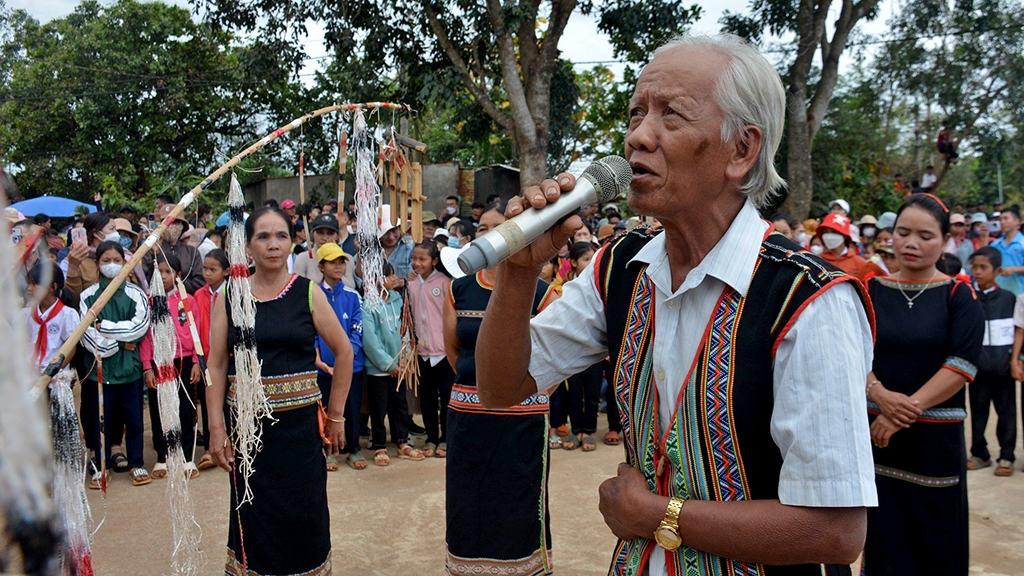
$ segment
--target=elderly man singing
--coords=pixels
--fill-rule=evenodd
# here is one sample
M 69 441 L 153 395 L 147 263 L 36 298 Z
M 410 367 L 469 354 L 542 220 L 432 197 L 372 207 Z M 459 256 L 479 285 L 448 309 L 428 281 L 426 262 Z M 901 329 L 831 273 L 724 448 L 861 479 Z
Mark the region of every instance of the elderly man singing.
M 866 507 L 877 505 L 864 391 L 872 355 L 872 329 L 860 284 L 774 231 L 756 212 L 783 183 L 772 164 L 783 131 L 785 94 L 777 72 L 755 49 L 733 37 L 685 37 L 661 47 L 639 77 L 630 105 L 624 152 L 634 172 L 628 198 L 630 209 L 661 221 L 661 230 L 639 228 L 599 252 L 583 275 L 565 285 L 563 297 L 531 321 L 529 316 L 539 269 L 581 224 L 575 216 L 503 263 L 477 342 L 479 395 L 485 405 L 509 407 L 610 355 L 628 461 L 600 489 L 600 511 L 619 541 L 610 566 L 613 575 L 754 574 L 848 574 L 865 541 Z M 519 214 L 528 204 L 539 209 L 575 185 L 570 174 L 529 189 L 508 205 L 508 216 Z

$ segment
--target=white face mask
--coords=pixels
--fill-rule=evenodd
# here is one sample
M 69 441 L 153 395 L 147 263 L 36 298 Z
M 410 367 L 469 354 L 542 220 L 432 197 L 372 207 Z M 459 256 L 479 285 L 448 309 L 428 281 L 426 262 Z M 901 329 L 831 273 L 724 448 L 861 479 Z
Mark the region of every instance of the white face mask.
M 801 245 L 803 245 L 805 242 L 807 238 L 807 234 L 804 232 L 802 232 L 795 235 L 795 242 Z
M 445 208 L 445 212 L 450 215 L 454 215 L 456 212 L 456 208 L 454 207 L 449 206 Z
M 844 244 L 845 239 L 843 235 L 836 233 L 826 232 L 821 234 L 822 241 L 828 250 L 835 250 Z
M 105 241 L 120 243 L 120 239 L 121 237 L 119 233 L 115 231 L 105 235 L 104 240 Z
M 815 255 L 819 255 L 819 256 L 823 253 L 824 249 L 821 245 L 811 245 L 810 247 L 810 251 Z
M 109 264 L 104 264 L 99 267 L 100 273 L 105 277 L 109 279 L 115 278 L 122 268 L 122 265 L 114 263 L 107 263 Z

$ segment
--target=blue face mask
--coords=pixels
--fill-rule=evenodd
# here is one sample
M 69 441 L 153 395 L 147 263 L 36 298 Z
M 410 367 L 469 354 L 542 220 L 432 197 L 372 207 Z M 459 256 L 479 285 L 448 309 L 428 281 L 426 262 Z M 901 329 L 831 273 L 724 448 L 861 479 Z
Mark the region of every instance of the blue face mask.
M 122 236 L 123 237 L 120 237 L 118 241 L 121 246 L 126 249 L 128 249 L 133 241 L 130 238 Z
M 460 249 L 460 239 L 453 236 L 451 236 L 450 238 L 449 236 L 447 243 L 449 247 L 458 249 L 459 247 Z

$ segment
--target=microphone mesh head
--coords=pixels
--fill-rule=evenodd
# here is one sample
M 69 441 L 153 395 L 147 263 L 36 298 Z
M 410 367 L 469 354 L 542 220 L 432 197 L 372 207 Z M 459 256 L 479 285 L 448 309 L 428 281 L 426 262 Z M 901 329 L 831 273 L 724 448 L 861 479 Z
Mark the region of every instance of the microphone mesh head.
M 599 195 L 598 201 L 602 203 L 611 201 L 620 196 L 623 192 L 627 191 L 633 175 L 632 171 L 628 163 L 624 158 L 617 156 L 606 156 L 596 161 L 586 168 L 582 175 L 593 183 Z

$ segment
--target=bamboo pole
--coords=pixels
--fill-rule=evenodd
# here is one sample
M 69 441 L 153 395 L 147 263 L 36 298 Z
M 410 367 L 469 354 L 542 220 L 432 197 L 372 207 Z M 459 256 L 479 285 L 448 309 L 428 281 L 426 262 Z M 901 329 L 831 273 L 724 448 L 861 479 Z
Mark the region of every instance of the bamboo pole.
M 422 192 L 422 165 L 418 162 L 411 162 L 411 179 L 410 196 L 412 204 L 412 235 L 414 240 L 418 243 L 423 241 L 422 203 L 423 199 Z
M 248 147 L 210 174 L 183 197 L 170 213 L 136 250 L 131 259 L 98 297 L 93 305 L 86 312 L 76 328 L 37 381 L 36 386 L 41 390 L 45 389 L 66 359 L 81 339 L 87 329 L 97 318 L 99 313 L 120 286 L 141 262 L 143 257 L 153 248 L 168 225 L 178 218 L 188 206 L 210 186 L 246 158 L 280 137 L 309 121 L 323 115 L 343 110 L 347 111 L 385 109 L 412 111 L 408 105 L 385 102 L 373 102 L 371 103 L 351 103 L 328 106 L 306 114 L 280 127 Z
M 345 184 L 345 180 L 347 160 L 347 131 L 343 128 L 340 135 L 339 144 L 338 173 L 338 181 L 337 200 L 339 208 L 344 207 Z

